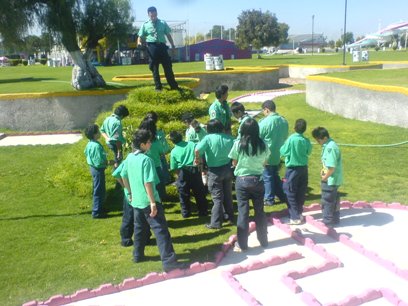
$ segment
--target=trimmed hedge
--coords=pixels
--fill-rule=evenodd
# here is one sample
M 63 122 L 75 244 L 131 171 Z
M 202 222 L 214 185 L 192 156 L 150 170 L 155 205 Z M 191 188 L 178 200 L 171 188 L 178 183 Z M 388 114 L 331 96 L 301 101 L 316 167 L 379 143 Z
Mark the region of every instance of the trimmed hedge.
M 138 127 L 141 121 L 148 112 L 155 111 L 159 117 L 158 128 L 161 129 L 168 135 L 171 130 L 178 130 L 184 134 L 186 128 L 185 124 L 181 121 L 182 114 L 186 112 L 192 112 L 200 122 L 206 123 L 208 119 L 208 109 L 210 105 L 209 101 L 197 99 L 191 89 L 183 87 L 183 91 L 172 91 L 164 89 L 162 92 L 155 92 L 153 87 L 142 87 L 130 92 L 126 100 L 116 102 L 113 106 L 113 110 L 119 105 L 126 105 L 131 115 L 123 120 L 124 134 L 126 141 L 124 157 L 130 152 L 132 136 L 134 132 Z M 65 190 L 78 196 L 85 197 L 91 197 L 92 191 L 92 181 L 84 154 L 84 150 L 88 141 L 85 137 L 81 141 L 71 146 L 60 158 L 56 165 L 46 171 L 46 176 L 48 181 L 54 186 Z M 111 166 L 106 171 L 106 179 L 107 189 L 114 189 L 115 182 L 111 175 L 112 171 Z M 95 123 L 101 126 L 105 118 L 111 115 L 112 112 L 106 112 L 99 114 Z M 113 160 L 113 154 L 107 147 L 102 137 L 100 140 L 108 154 L 108 159 Z M 168 141 L 172 148 L 171 140 Z

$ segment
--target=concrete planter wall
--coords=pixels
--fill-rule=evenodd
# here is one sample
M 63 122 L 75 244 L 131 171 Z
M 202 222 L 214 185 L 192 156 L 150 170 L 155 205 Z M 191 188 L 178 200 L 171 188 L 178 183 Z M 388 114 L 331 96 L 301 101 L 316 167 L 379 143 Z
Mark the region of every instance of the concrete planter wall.
M 127 97 L 127 90 L 123 91 L 85 92 L 60 93 L 51 94 L 26 94 L 4 95 L 0 96 L 0 128 L 18 131 L 54 131 L 84 129 L 91 121 L 92 123 L 100 112 L 111 110 L 114 103 Z
M 310 105 L 319 109 L 348 118 L 378 123 L 382 123 L 388 125 L 408 128 L 408 89 L 402 87 L 373 85 L 322 76 L 309 76 L 306 80 L 306 102 Z
M 218 71 L 209 71 L 185 73 L 176 73 L 176 79 L 188 79 L 195 80 L 190 86 L 196 95 L 198 95 L 203 92 L 214 92 L 217 86 L 224 84 L 228 86 L 230 90 L 266 90 L 276 88 L 279 83 L 280 71 L 279 67 L 236 67 Z M 124 75 L 114 77 L 112 81 L 137 80 L 151 80 L 151 75 Z

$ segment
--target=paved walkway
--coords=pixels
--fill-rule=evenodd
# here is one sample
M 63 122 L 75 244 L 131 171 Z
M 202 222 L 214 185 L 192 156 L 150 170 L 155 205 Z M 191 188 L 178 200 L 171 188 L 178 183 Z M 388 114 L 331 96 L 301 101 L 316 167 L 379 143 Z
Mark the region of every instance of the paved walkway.
M 408 305 L 408 251 L 402 239 L 408 223 L 408 208 L 395 203 L 388 205 L 380 202 L 370 203 L 343 201 L 342 205 L 340 226 L 330 230 L 320 222 L 321 214 L 319 205 L 315 204 L 307 208 L 305 224 L 297 226 L 287 226 L 279 216 L 271 217 L 268 229 L 269 247 L 265 250 L 258 245 L 255 232 L 251 233 L 249 241 L 250 250 L 242 253 L 233 252 L 232 246 L 236 236 L 231 236 L 229 241 L 224 244 L 214 258 L 214 262 L 192 264 L 189 270 L 177 270 L 170 273 L 152 273 L 141 279 L 130 278 L 115 286 L 105 284 L 94 290 L 82 289 L 70 296 L 54 296 L 45 304 L 90 305 L 204 305 L 338 305 L 342 306 L 359 305 Z M 255 224 L 251 224 L 251 231 L 255 229 Z
M 74 143 L 78 141 L 82 138 L 82 135 L 78 133 L 69 133 L 65 134 L 58 134 L 36 135 L 28 135 L 8 136 L 5 134 L 0 134 L 0 146 L 7 146 L 28 145 L 47 145 L 66 144 L 70 144 Z

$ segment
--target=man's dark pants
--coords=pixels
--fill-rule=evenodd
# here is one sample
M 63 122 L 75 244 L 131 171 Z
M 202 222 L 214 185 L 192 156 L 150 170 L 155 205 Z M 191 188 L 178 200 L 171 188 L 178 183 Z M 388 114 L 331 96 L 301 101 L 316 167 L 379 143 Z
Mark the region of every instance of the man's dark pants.
M 124 195 L 123 204 L 123 214 L 122 221 L 120 229 L 121 240 L 121 244 L 124 246 L 128 246 L 133 245 L 132 236 L 133 236 L 134 228 L 134 215 L 133 208 L 129 203 L 125 196 Z
M 283 185 L 283 189 L 286 194 L 289 213 L 290 219 L 295 220 L 299 220 L 303 212 L 303 208 L 306 196 L 307 189 L 308 183 L 308 166 L 298 166 L 296 167 L 288 167 L 286 170 L 285 179 Z
M 322 180 L 321 185 L 321 201 L 323 216 L 323 223 L 330 225 L 334 225 L 340 223 L 340 198 L 338 192 L 338 186 L 334 185 L 328 185 L 328 183 Z
M 223 207 L 231 222 L 233 222 L 233 215 L 234 215 L 232 203 L 232 183 L 233 175 L 230 164 L 226 164 L 226 165 L 218 167 L 208 167 L 208 188 L 211 194 L 212 199 L 214 204 L 211 213 L 211 226 L 216 227 L 221 227 L 223 219 Z
M 206 191 L 202 181 L 201 173 L 197 167 L 183 167 L 179 172 L 176 184 L 179 194 L 181 209 L 181 213 L 183 217 L 188 217 L 191 213 L 191 191 L 192 189 L 198 207 L 198 211 L 200 216 L 204 216 L 208 215 L 208 202 L 206 198 Z
M 167 224 L 166 218 L 165 218 L 163 205 L 160 203 L 156 203 L 157 209 L 157 215 L 154 217 L 150 217 L 151 210 L 149 206 L 143 209 L 134 208 L 134 252 L 133 250 L 134 262 L 142 261 L 144 257 L 144 251 L 146 243 L 146 238 L 149 234 L 149 225 L 156 238 L 157 246 L 158 246 L 163 268 L 170 266 L 176 262 L 176 254 L 175 254 Z
M 268 245 L 267 228 L 267 222 L 266 215 L 264 211 L 264 205 L 263 201 L 264 191 L 264 185 L 260 176 L 238 176 L 236 178 L 235 187 L 238 206 L 237 233 L 238 243 L 241 249 L 248 249 L 249 213 L 249 200 L 252 199 L 254 210 L 254 217 L 256 225 L 257 239 L 264 248 Z
M 168 53 L 168 47 L 163 43 L 147 43 L 148 52 L 149 60 L 149 68 L 152 72 L 156 90 L 157 89 L 160 90 L 162 89 L 161 79 L 160 81 L 159 65 L 162 64 L 165 76 L 168 83 L 171 89 L 177 89 L 178 85 L 175 79 L 174 74 L 172 68 L 172 64 L 171 59 Z
M 286 196 L 283 190 L 282 186 L 282 182 L 279 176 L 279 165 L 266 165 L 263 173 L 263 177 L 265 190 L 264 201 L 268 202 L 272 202 L 274 201 L 274 197 L 277 196 L 282 202 L 286 202 Z
M 90 167 L 90 172 L 92 177 L 93 183 L 93 198 L 92 217 L 96 218 L 101 217 L 101 216 L 103 212 L 103 204 L 105 197 L 106 190 L 105 183 L 105 168 L 98 169 L 91 166 Z

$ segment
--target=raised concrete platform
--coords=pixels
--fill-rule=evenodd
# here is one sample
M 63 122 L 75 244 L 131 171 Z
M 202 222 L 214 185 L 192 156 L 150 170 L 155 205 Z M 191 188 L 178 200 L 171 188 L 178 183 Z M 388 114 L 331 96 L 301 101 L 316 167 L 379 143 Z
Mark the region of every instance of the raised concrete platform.
M 385 124 L 393 126 L 408 128 L 408 88 L 393 86 L 386 86 L 374 85 L 351 81 L 343 79 L 317 75 L 319 76 L 308 76 L 306 80 L 306 102 L 315 108 L 348 118 Z

